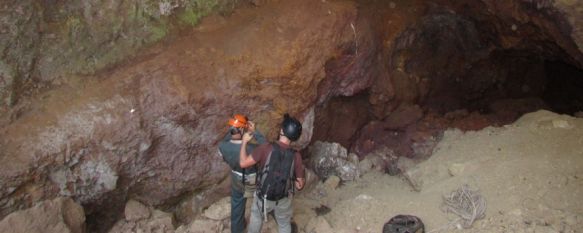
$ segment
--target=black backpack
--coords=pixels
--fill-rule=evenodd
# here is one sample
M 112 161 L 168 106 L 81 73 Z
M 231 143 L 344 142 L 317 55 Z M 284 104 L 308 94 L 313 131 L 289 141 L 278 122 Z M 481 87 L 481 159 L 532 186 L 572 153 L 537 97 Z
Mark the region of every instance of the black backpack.
M 268 156 L 262 170 L 258 172 L 257 181 L 257 191 L 260 198 L 266 199 L 272 201 L 277 201 L 288 196 L 288 195 L 294 191 L 294 182 L 295 178 L 294 169 L 294 159 L 296 151 L 290 148 L 283 151 L 277 143 L 272 143 L 272 151 Z
M 397 215 L 389 220 L 383 227 L 383 233 L 424 233 L 425 231 L 423 222 L 418 217 L 410 215 Z

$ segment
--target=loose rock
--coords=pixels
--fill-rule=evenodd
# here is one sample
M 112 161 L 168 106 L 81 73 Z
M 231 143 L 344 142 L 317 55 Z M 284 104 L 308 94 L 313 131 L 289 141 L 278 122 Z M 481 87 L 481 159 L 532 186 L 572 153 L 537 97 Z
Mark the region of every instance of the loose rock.
M 341 179 L 339 177 L 335 176 L 329 176 L 324 183 L 324 185 L 327 190 L 334 190 L 339 186 Z
M 465 166 L 466 165 L 458 163 L 454 163 L 449 166 L 448 171 L 451 176 L 455 176 L 459 175 L 464 172 Z
M 52 200 L 42 202 L 34 207 L 25 210 L 14 212 L 3 219 L 0 223 L 0 232 L 5 233 L 84 233 L 85 221 L 85 215 L 82 207 L 69 198 L 57 198 Z
M 337 176 L 344 181 L 351 181 L 357 178 L 360 173 L 357 164 L 349 161 L 347 150 L 338 143 L 330 143 L 317 141 L 309 148 L 310 162 L 316 173 L 320 178 L 324 179 L 330 176 Z
M 150 212 L 149 208 L 141 203 L 135 200 L 129 200 L 126 205 L 124 213 L 125 213 L 125 219 L 128 221 L 136 221 L 149 218 L 151 213 Z
M 206 210 L 205 210 L 203 215 L 208 218 L 214 220 L 222 220 L 230 216 L 230 197 L 225 197 L 216 203 L 212 205 Z

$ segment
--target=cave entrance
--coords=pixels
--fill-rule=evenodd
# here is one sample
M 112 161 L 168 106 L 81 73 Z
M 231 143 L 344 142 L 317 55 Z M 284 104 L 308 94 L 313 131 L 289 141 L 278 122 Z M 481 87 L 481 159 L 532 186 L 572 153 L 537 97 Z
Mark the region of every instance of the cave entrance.
M 369 102 L 369 95 L 368 91 L 364 91 L 353 96 L 339 96 L 331 98 L 320 106 L 317 106 L 315 110 L 315 123 L 312 141 L 321 141 L 336 142 L 347 148 L 351 147 L 357 135 L 361 128 L 374 119 L 370 111 L 371 106 Z
M 583 111 L 583 70 L 562 61 L 546 61 L 544 66 L 547 80 L 546 87 L 542 95 L 543 98 L 554 112 L 573 115 Z
M 583 111 L 583 71 L 578 58 L 580 50 L 574 51 L 572 38 L 565 38 L 548 28 L 550 24 L 556 26 L 560 20 L 533 10 L 527 2 L 519 6 L 524 13 L 540 18 L 540 22 L 534 20 L 520 24 L 516 20 L 485 11 L 489 6 L 481 2 L 430 1 L 420 5 L 412 6 L 375 1 L 360 1 L 361 6 L 359 18 L 354 25 L 358 34 L 350 44 L 358 47 L 359 55 L 348 49 L 326 65 L 326 81 L 338 86 L 320 93 L 347 93 L 344 89 L 363 90 L 352 96 L 331 97 L 317 107 L 312 142 L 319 141 L 336 142 L 362 158 L 368 153 L 384 146 L 393 149 L 398 156 L 425 157 L 441 134 L 445 129 L 478 130 L 490 126 L 501 126 L 513 122 L 524 114 L 543 109 L 565 114 L 576 114 Z M 408 17 L 416 18 L 404 28 L 397 26 Z M 423 13 L 409 15 L 402 10 L 409 7 L 414 12 Z M 374 81 L 366 81 L 372 73 Z M 341 82 L 350 86 L 336 85 Z

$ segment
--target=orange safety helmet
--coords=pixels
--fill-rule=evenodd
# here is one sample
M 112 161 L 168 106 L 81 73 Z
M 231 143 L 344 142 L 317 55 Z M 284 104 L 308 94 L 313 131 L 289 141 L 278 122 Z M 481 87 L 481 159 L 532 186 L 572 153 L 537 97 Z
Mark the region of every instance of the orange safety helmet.
M 238 128 L 247 128 L 248 118 L 245 116 L 240 114 L 236 114 L 232 117 L 234 118 L 229 119 L 228 123 L 231 127 Z

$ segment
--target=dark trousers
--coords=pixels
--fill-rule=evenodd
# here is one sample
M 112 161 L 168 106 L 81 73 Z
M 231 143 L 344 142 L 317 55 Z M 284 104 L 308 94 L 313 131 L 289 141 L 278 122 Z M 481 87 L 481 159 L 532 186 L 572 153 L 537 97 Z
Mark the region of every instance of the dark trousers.
M 232 184 L 231 195 L 231 233 L 243 233 L 245 226 L 245 210 L 247 198 L 244 197 L 244 192 L 237 190 Z

